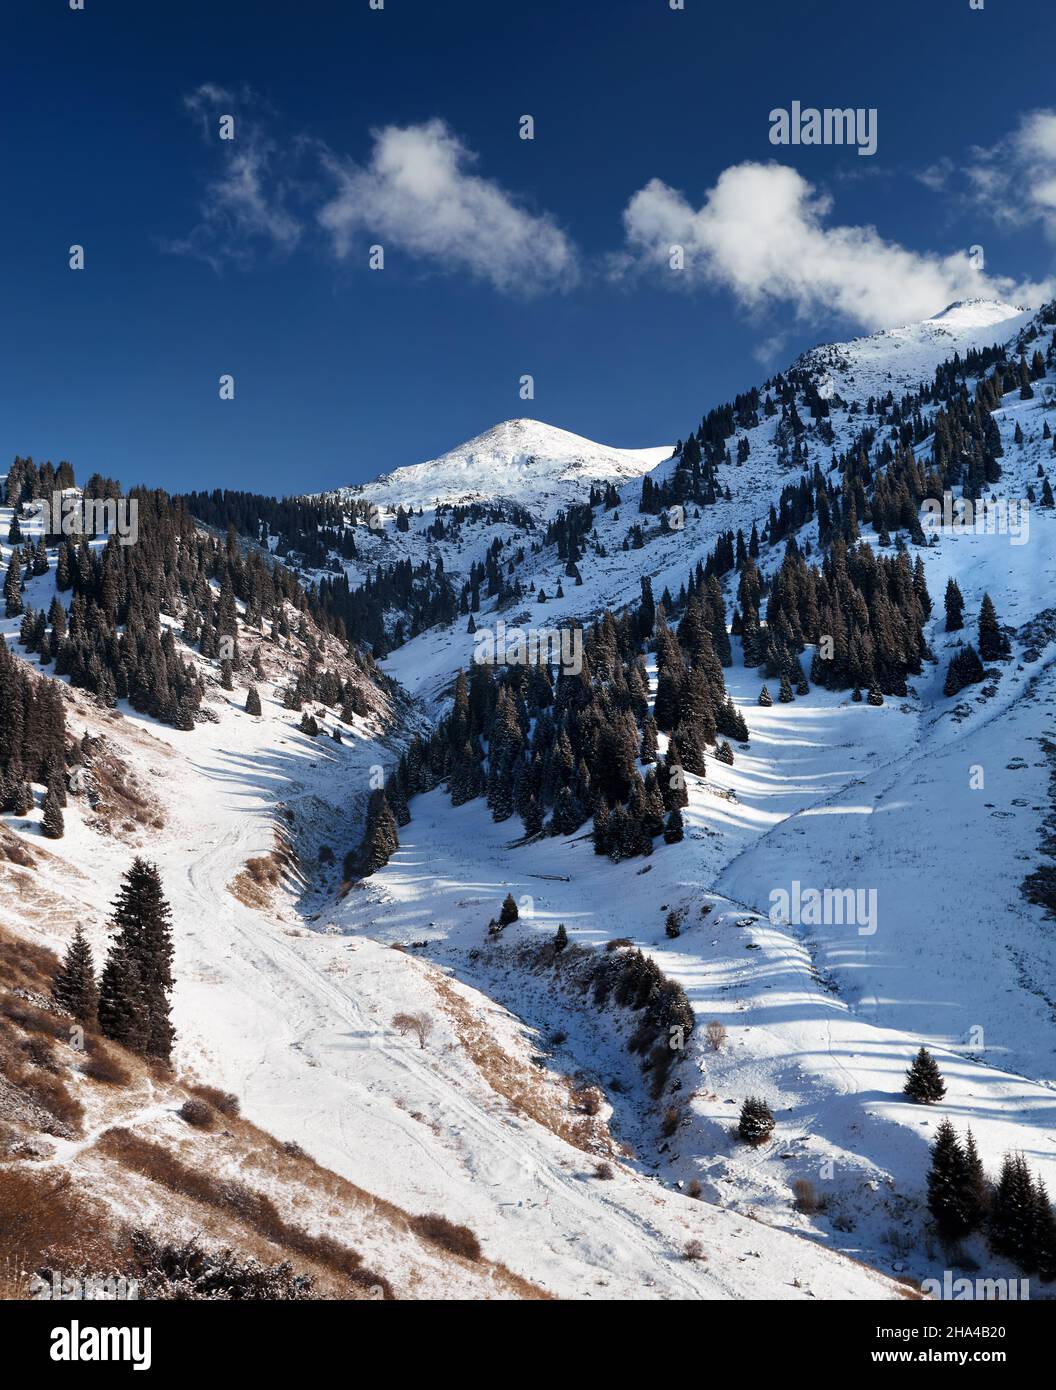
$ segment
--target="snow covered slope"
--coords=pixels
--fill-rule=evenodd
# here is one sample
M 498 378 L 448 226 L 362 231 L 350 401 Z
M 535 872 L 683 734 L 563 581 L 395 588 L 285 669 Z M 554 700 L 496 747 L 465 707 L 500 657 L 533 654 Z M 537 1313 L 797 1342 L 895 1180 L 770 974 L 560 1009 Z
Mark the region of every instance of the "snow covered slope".
M 342 495 L 364 499 L 384 507 L 431 508 L 438 502 L 456 504 L 484 501 L 511 501 L 530 508 L 535 515 L 550 516 L 561 507 L 585 499 L 592 485 L 618 484 L 645 474 L 672 452 L 670 446 L 640 449 L 623 449 L 602 445 L 572 433 L 535 420 L 522 418 L 505 421 L 433 460 L 420 464 L 399 468 L 369 484 L 342 490 Z
M 862 401 L 869 396 L 912 389 L 932 376 L 938 364 L 958 353 L 1011 341 L 1032 316 L 1030 309 L 984 298 L 955 302 L 926 320 L 836 344 L 821 345 L 803 354 L 793 365 L 820 374 L 819 388 L 824 396 L 835 387 L 844 398 Z

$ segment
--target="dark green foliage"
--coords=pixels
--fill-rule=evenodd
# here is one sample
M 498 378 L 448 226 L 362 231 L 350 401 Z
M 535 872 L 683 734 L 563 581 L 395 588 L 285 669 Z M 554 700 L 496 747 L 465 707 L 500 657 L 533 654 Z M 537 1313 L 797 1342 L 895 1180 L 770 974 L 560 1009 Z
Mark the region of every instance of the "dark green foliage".
M 501 926 L 504 927 L 517 920 L 519 915 L 517 903 L 509 892 L 503 901 L 500 911 L 499 920 Z
M 87 1027 L 94 1028 L 97 1021 L 98 987 L 95 975 L 93 957 L 82 927 L 78 925 L 52 985 L 52 994 L 57 1004 Z
M 753 1146 L 766 1142 L 770 1137 L 775 1126 L 775 1121 L 769 1106 L 762 1100 L 756 1097 L 748 1097 L 742 1105 L 738 1128 L 738 1135 L 743 1141 Z
M 978 629 L 979 645 L 979 655 L 983 662 L 1003 659 L 1010 654 L 1010 644 L 998 621 L 995 609 L 989 594 L 984 594 L 981 606 Z
M 937 1064 L 931 1054 L 922 1046 L 907 1072 L 907 1077 L 903 1093 L 919 1103 L 934 1104 L 945 1096 L 945 1086 Z
M 171 970 L 173 951 L 171 935 L 171 911 L 163 893 L 158 868 L 137 857 L 123 879 L 111 918 L 116 933 L 102 976 L 98 1010 L 100 1026 L 105 1036 L 147 1056 L 168 1062 L 174 1038 L 169 1000 L 173 984 Z
M 979 683 L 985 678 L 985 670 L 978 653 L 971 644 L 967 644 L 956 652 L 951 659 L 944 685 L 944 694 L 949 697 L 956 694 L 968 685 Z
M 399 845 L 398 829 L 396 820 L 384 790 L 379 788 L 372 791 L 368 803 L 367 820 L 364 838 L 359 851 L 357 863 L 358 871 L 365 878 L 386 864 Z

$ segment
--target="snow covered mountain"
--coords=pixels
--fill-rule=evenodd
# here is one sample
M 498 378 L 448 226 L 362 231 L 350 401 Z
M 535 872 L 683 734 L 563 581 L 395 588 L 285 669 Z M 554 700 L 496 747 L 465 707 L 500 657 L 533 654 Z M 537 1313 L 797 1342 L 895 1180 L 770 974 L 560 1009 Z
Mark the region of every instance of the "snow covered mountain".
M 995 300 L 973 299 L 952 303 L 928 319 L 837 344 L 823 344 L 802 354 L 792 366 L 819 374 L 819 389 L 823 395 L 835 388 L 848 398 L 861 400 L 893 390 L 913 389 L 932 375 L 939 364 L 957 353 L 1010 342 L 1032 317 L 1030 309 Z
M 815 561 L 830 546 L 815 508 L 769 535 L 785 492 L 851 491 L 839 464 L 868 430 L 873 475 L 910 430 L 916 460 L 930 461 L 944 395 L 900 405 L 955 355 L 1002 345 L 1010 373 L 1024 350 L 1044 360 L 1024 392 L 1009 386 L 991 412 L 1003 474 L 984 492 L 1038 501 L 1053 466 L 1056 314 L 970 300 L 919 324 L 813 350 L 758 390 L 716 451 L 714 499 L 687 504 L 678 527 L 639 510 L 643 480 L 671 484 L 679 464 L 669 450 L 612 450 L 535 421 L 507 421 L 448 454 L 343 493 L 357 555 L 332 554 L 315 579 L 405 560 L 453 586 L 443 621 L 419 617 L 377 669 L 346 640 L 319 628 L 305 596 L 260 604 L 225 571 L 168 598 L 160 620 L 168 642 L 202 679 L 204 714 L 188 730 L 160 720 L 122 695 L 111 705 L 75 685 L 39 632 L 69 600 L 52 566 L 23 574 L 24 613 L 0 620 L 3 638 L 25 669 L 61 684 L 69 727 L 92 748 L 91 794 L 71 786 L 62 839 L 44 837 L 41 784 L 29 809 L 2 815 L 0 931 L 62 952 L 77 921 L 102 959 L 109 905 L 131 852 L 156 860 L 174 911 L 178 1068 L 239 1094 L 255 1154 L 271 1134 L 326 1166 L 328 1187 L 305 1196 L 306 1176 L 255 1163 L 260 1185 L 322 1235 L 342 1227 L 395 1295 L 597 1298 L 891 1298 L 949 1266 L 926 1214 L 928 1147 L 940 1118 L 971 1129 L 989 1174 L 1014 1150 L 1055 1190 L 1052 926 L 1020 882 L 1046 866 L 1056 674 L 1056 516 L 1032 507 L 1028 539 L 952 528 L 919 545 L 904 518 L 887 538 L 862 514 L 860 539 L 880 555 L 919 559 L 932 606 L 922 629 L 930 655 L 902 693 L 875 705 L 814 681 L 792 701 L 758 704 L 763 677 L 734 632 L 724 686 L 751 732 L 727 764 L 709 744 L 705 774 L 688 774 L 683 839 L 614 861 L 592 852 L 590 820 L 571 834 L 527 835 L 516 814 L 499 819 L 479 794 L 456 806 L 442 784 L 415 794 L 389 860 L 362 877 L 339 867 L 361 838 L 371 790 L 444 715 L 482 627 L 566 627 L 636 603 L 644 577 L 677 608 L 681 589 L 726 533 L 759 536 L 758 571 L 773 586 L 790 537 Z M 584 992 L 553 963 L 559 925 L 577 963 L 635 947 L 686 994 L 699 1025 L 660 1107 L 616 1012 L 584 1008 Z M 34 1140 L 32 1165 L 69 1164 L 112 1212 L 152 1210 L 153 1179 L 131 1182 L 102 1126 L 118 1123 L 203 1164 L 212 1156 L 175 1110 L 184 1092 L 155 1092 L 145 1074 L 127 1094 L 101 1097 L 64 1061 L 88 1117 L 79 1133 Z M 846 923 L 769 920 L 770 893 L 798 884 L 876 892 L 876 931 L 848 931 Z M 943 676 L 974 630 L 988 593 L 1012 644 L 976 684 L 946 696 Z M 562 553 L 540 523 L 609 481 L 620 493 Z M 410 1234 L 432 1212 L 476 1233 L 486 1261 L 442 1258 Z M 936 1057 L 948 1087 L 944 1104 L 922 1108 L 903 1095 L 904 1071 L 922 1044 Z M 737 1111 L 748 1096 L 764 1098 L 777 1122 L 773 1141 L 753 1148 L 737 1140 Z M 530 518 L 452 522 L 445 507 L 468 501 L 517 503 Z M 405 530 L 354 524 L 353 502 L 416 510 Z M 237 622 L 238 665 L 226 670 L 215 638 L 224 608 Z M 946 631 L 942 599 L 951 578 L 964 596 L 965 630 Z M 655 712 L 659 675 L 654 650 L 643 652 L 643 697 Z M 497 944 L 487 930 L 508 893 L 520 908 Z M 1013 1276 L 974 1234 L 964 1257 Z M 422 1014 L 433 1028 L 423 1047 L 396 1020 Z M 718 576 L 728 616 L 738 601 L 738 573 Z M 259 688 L 260 715 L 246 711 L 250 685 Z M 237 1173 L 241 1155 L 227 1148 L 223 1171 Z M 165 1213 L 186 1230 L 194 1211 Z M 496 554 L 491 585 L 477 567 Z
M 455 505 L 486 501 L 509 501 L 531 508 L 535 514 L 550 517 L 561 507 L 584 499 L 592 485 L 619 484 L 643 475 L 672 453 L 670 446 L 639 449 L 623 449 L 603 445 L 533 419 L 508 419 L 430 462 L 398 468 L 368 484 L 341 490 L 342 494 L 386 507 L 431 508 L 438 503 Z

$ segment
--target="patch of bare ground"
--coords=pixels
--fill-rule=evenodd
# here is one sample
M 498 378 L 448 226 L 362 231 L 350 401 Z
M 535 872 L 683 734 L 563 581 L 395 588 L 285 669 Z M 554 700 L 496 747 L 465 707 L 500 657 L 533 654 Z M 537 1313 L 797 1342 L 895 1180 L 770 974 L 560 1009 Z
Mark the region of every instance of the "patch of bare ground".
M 482 1077 L 492 1090 L 506 1101 L 514 1112 L 538 1124 L 579 1150 L 594 1155 L 615 1156 L 619 1149 L 600 1113 L 605 1095 L 596 1087 L 579 1085 L 570 1077 L 543 1071 L 510 1055 L 446 977 L 436 972 L 432 982 L 441 1005 L 452 1021 L 458 1039 Z
M 138 836 L 143 832 L 163 829 L 166 823 L 161 804 L 154 794 L 145 789 L 128 764 L 118 753 L 112 739 L 100 736 L 81 741 L 84 772 L 83 784 L 77 794 L 87 797 L 90 813 L 85 818 L 85 823 L 97 832 L 125 841 Z
M 291 845 L 287 832 L 277 826 L 274 833 L 276 846 L 272 851 L 249 859 L 242 869 L 228 886 L 228 890 L 245 906 L 263 911 L 272 908 L 275 893 L 282 883 L 285 875 L 294 873 L 298 866 L 297 856 Z

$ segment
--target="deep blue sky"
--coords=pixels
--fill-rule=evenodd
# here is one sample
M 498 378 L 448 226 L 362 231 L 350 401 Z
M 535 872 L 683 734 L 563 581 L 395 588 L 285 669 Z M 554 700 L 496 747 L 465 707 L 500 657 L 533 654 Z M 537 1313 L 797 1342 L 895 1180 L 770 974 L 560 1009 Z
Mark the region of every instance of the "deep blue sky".
M 0 454 L 71 459 L 82 478 L 94 469 L 175 489 L 228 486 L 283 493 L 353 482 L 435 455 L 507 416 L 530 415 L 609 443 L 635 447 L 672 441 L 710 406 L 766 375 L 753 353 L 773 333 L 785 334 L 774 368 L 815 340 L 851 335 L 859 325 L 824 313 L 797 322 L 786 305 L 752 316 L 724 285 L 671 293 L 650 276 L 615 285 L 601 273 L 607 255 L 622 246 L 621 210 L 649 178 L 660 177 L 698 206 L 725 167 L 777 157 L 833 196 L 832 223 L 873 224 L 883 237 L 916 251 L 947 254 L 983 242 L 991 272 L 1039 280 L 1053 271 L 1053 248 L 1039 223 L 1002 227 L 970 200 L 925 188 L 912 173 L 1008 137 L 1021 113 L 1047 104 L 1056 29 L 1051 0 L 989 0 L 981 13 L 962 0 L 687 2 L 677 14 L 662 0 L 389 0 L 378 14 L 363 0 L 151 0 L 86 0 L 85 12 L 70 12 L 65 0 L 6 0 L 1 18 L 4 213 L 0 217 L 0 302 L 3 318 Z M 479 158 L 474 170 L 534 212 L 548 212 L 579 248 L 585 279 L 572 291 L 521 298 L 389 243 L 386 271 L 369 273 L 364 250 L 340 264 L 310 217 L 297 249 L 222 267 L 162 249 L 190 233 L 217 160 L 182 101 L 205 82 L 253 91 L 272 139 L 320 141 L 341 157 L 369 161 L 372 128 L 441 119 Z M 774 150 L 768 143 L 768 111 L 796 99 L 819 106 L 877 106 L 881 146 L 871 161 L 845 149 Z M 236 401 L 217 399 L 219 373 L 236 375 Z M 85 245 L 87 270 L 68 270 L 67 247 Z M 516 138 L 522 112 L 536 117 L 535 142 Z M 517 398 L 522 372 L 536 377 L 535 402 Z

